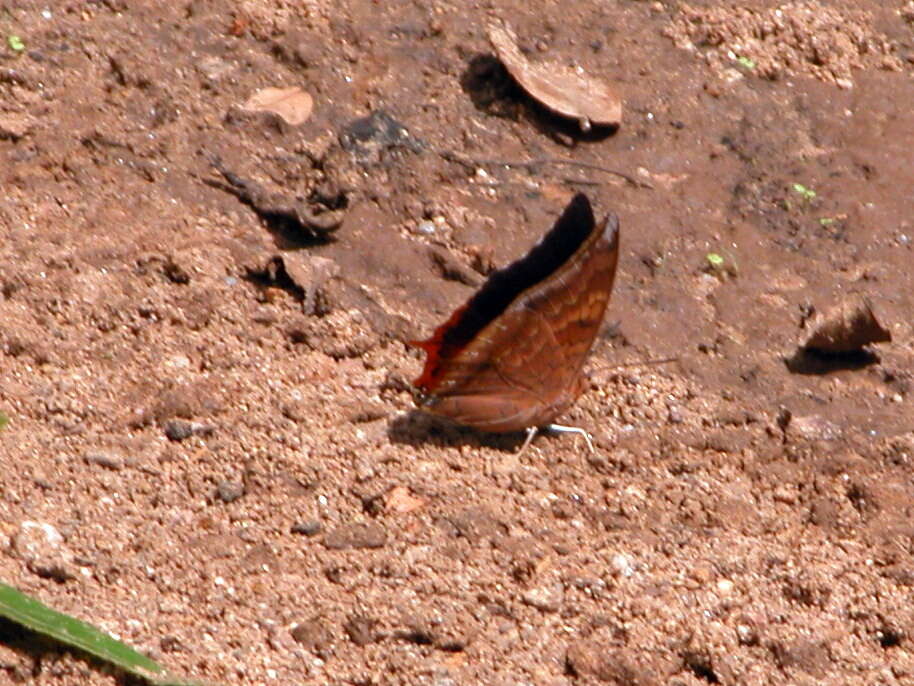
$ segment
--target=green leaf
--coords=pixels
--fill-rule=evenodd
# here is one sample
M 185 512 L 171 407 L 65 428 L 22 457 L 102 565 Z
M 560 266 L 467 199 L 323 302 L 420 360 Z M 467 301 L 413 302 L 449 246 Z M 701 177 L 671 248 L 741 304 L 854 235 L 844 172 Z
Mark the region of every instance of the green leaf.
M 0 432 L 4 429 L 9 425 L 10 421 L 8 416 L 0 410 Z
M 73 617 L 54 611 L 35 599 L 22 593 L 13 587 L 0 583 L 0 615 L 20 624 L 32 631 L 51 638 L 65 645 L 82 651 L 103 661 L 114 665 L 131 674 L 144 679 L 156 686 L 188 686 L 189 682 L 178 681 L 168 675 L 161 665 L 94 627 Z
M 819 221 L 820 225 L 824 227 L 824 226 L 828 226 L 834 223 L 835 223 L 836 219 L 831 217 L 823 217 L 819 219 Z
M 794 191 L 802 196 L 806 200 L 811 200 L 816 197 L 816 193 L 814 190 L 810 189 L 799 183 L 794 183 L 792 187 Z
M 753 70 L 756 66 L 756 63 L 750 58 L 743 56 L 739 56 L 735 59 L 740 65 L 749 70 Z
M 721 255 L 712 252 L 707 254 L 706 258 L 710 266 L 714 268 L 721 268 L 724 264 L 724 259 Z
M 12 34 L 8 36 L 7 41 L 10 48 L 11 49 L 16 52 L 21 52 L 25 50 L 25 46 L 21 38 L 18 35 Z

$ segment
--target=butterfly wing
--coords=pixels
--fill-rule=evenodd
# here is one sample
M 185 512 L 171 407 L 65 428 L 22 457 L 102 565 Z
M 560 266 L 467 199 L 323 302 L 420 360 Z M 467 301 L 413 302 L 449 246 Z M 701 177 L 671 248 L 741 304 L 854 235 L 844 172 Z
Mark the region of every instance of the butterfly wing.
M 549 380 L 549 388 L 571 388 L 581 376 L 584 364 L 590 353 L 610 299 L 618 263 L 619 241 L 618 217 L 610 213 L 602 224 L 570 259 L 550 278 L 529 288 L 519 305 L 538 314 L 543 320 L 558 350 L 551 360 L 544 354 L 537 358 L 537 368 L 554 361 L 559 367 Z M 548 389 L 541 387 L 541 394 Z
M 507 432 L 547 424 L 574 401 L 582 388 L 582 368 L 592 346 L 609 301 L 618 259 L 618 219 L 612 214 L 597 227 L 585 196 L 576 196 L 551 232 L 523 259 L 502 270 L 428 339 L 418 344 L 429 352 L 425 370 L 416 383 L 429 394 L 424 406 L 431 412 L 486 431 Z M 485 297 L 494 280 L 509 281 L 508 276 L 542 274 L 524 289 L 513 294 L 509 303 L 470 336 L 466 333 L 467 309 L 472 317 L 474 304 Z M 572 250 L 557 241 L 572 231 L 579 232 Z M 455 332 L 468 339 L 448 348 L 448 338 L 456 340 Z
M 505 313 L 482 331 L 474 340 L 449 362 L 448 368 L 435 392 L 423 404 L 431 412 L 484 431 L 495 432 L 518 431 L 541 423 L 539 419 L 549 405 L 548 390 L 564 381 L 561 360 L 551 359 L 560 351 L 546 321 L 531 310 L 516 310 Z M 549 364 L 534 376 L 530 373 L 534 365 Z

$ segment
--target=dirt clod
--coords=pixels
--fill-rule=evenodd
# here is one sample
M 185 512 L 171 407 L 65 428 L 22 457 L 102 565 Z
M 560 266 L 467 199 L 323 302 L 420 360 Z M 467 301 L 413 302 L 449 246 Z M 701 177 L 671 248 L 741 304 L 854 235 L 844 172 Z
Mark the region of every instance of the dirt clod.
M 867 345 L 892 341 L 891 333 L 878 321 L 869 302 L 862 297 L 849 297 L 831 308 L 824 314 L 815 316 L 807 325 L 809 332 L 800 345 L 803 349 L 828 354 L 850 353 L 860 351 Z
M 377 620 L 361 615 L 353 615 L 345 622 L 344 629 L 352 642 L 360 647 L 364 647 L 378 640 L 378 635 L 375 630 L 377 624 Z
M 324 537 L 323 542 L 324 546 L 331 550 L 373 548 L 381 548 L 387 544 L 387 533 L 382 525 L 375 523 L 355 523 L 340 526 L 327 532 Z
M 616 686 L 651 686 L 660 683 L 650 676 L 650 672 L 643 669 L 628 651 L 615 649 L 592 640 L 577 640 L 567 648 L 566 664 L 572 675 L 583 678 L 594 678 L 601 682 Z

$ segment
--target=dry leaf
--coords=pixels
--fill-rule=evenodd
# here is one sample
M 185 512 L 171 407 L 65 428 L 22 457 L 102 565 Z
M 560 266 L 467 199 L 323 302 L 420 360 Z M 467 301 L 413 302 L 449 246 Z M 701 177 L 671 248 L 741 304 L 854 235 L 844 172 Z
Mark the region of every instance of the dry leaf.
M 801 348 L 832 354 L 850 353 L 862 350 L 864 346 L 876 343 L 891 341 L 891 333 L 880 324 L 867 301 L 859 296 L 852 296 L 843 301 L 823 315 L 817 315 L 810 324 L 810 333 L 801 344 Z
M 578 120 L 583 131 L 590 131 L 591 124 L 603 126 L 616 126 L 620 124 L 622 115 L 621 100 L 615 92 L 604 83 L 563 65 L 549 62 L 530 63 L 517 47 L 515 35 L 507 25 L 503 27 L 493 24 L 488 27 L 488 36 L 498 56 L 510 74 L 527 93 L 550 110 L 560 115 Z
M 313 97 L 299 87 L 291 87 L 289 88 L 268 88 L 260 90 L 252 96 L 242 105 L 241 109 L 250 112 L 270 112 L 276 114 L 291 126 L 297 126 L 303 123 L 309 118 L 313 108 Z

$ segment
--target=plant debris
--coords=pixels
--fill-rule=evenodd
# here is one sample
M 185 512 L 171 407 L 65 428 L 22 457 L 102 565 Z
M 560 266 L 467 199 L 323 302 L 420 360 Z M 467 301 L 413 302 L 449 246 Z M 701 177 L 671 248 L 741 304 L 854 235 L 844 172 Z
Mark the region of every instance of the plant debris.
M 339 141 L 342 148 L 353 153 L 361 162 L 379 163 L 382 152 L 392 148 L 405 148 L 417 153 L 421 152 L 426 145 L 422 141 L 412 136 L 408 129 L 384 110 L 377 110 L 369 115 L 354 120 L 345 125 L 339 136 Z
M 217 156 L 210 156 L 210 162 L 226 181 L 203 179 L 207 184 L 231 193 L 250 206 L 267 222 L 286 221 L 298 227 L 308 238 L 324 238 L 338 229 L 342 223 L 347 205 L 346 196 L 341 193 L 333 197 L 325 197 L 313 194 L 308 199 L 283 193 L 270 191 L 256 181 L 239 176 L 227 168 Z M 316 212 L 311 209 L 313 205 L 324 205 L 326 211 Z
M 279 88 L 270 87 L 260 90 L 250 97 L 240 108 L 245 112 L 268 112 L 276 115 L 291 126 L 297 126 L 305 122 L 311 115 L 313 108 L 313 100 L 312 96 L 299 87 Z
M 548 109 L 562 116 L 578 120 L 582 131 L 589 132 L 592 126 L 619 126 L 622 116 L 622 103 L 616 92 L 604 83 L 576 70 L 561 64 L 550 62 L 530 63 L 517 47 L 516 36 L 509 27 L 493 24 L 488 27 L 488 36 L 498 56 L 510 74 L 529 95 Z

